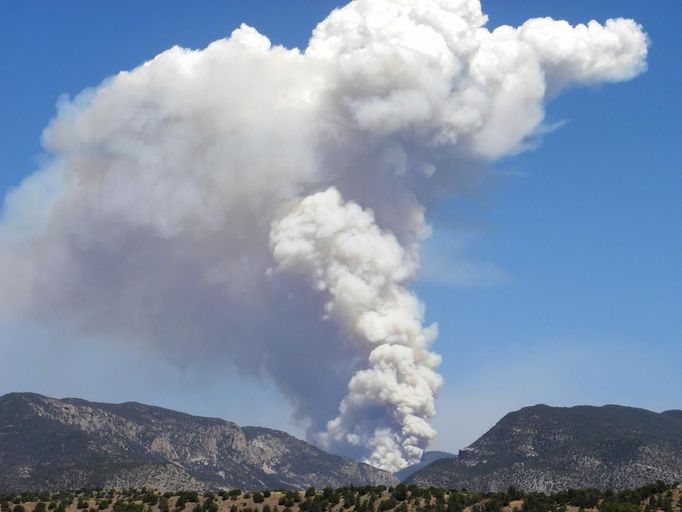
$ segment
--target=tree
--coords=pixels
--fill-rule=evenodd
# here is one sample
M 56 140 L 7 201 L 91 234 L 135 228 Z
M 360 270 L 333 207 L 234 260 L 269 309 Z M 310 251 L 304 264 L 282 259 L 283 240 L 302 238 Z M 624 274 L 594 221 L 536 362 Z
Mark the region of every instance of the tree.
M 408 491 L 406 485 L 401 483 L 402 484 L 399 484 L 393 489 L 392 496 L 395 500 L 400 501 L 404 501 L 407 499 L 408 495 Z
M 379 510 L 380 512 L 384 512 L 392 509 L 396 507 L 397 504 L 395 500 L 391 497 L 391 498 L 384 500 L 381 501 L 379 505 Z

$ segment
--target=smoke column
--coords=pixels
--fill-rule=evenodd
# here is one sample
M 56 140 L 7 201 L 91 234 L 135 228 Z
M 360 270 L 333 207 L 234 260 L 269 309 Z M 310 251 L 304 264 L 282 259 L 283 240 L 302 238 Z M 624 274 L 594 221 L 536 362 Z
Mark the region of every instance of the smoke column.
M 402 283 L 413 276 L 417 266 L 405 253 L 393 235 L 381 231 L 375 223 L 373 215 L 353 203 L 344 203 L 336 188 L 331 189 L 306 197 L 282 218 L 274 221 L 271 233 L 273 254 L 280 270 L 297 273 L 310 279 L 313 286 L 328 297 L 324 305 L 325 316 L 337 322 L 350 339 L 360 340 L 368 354 L 369 368 L 358 371 L 349 382 L 347 395 L 341 402 L 339 416 L 328 423 L 328 432 L 320 438 L 326 446 L 331 439 L 371 448 L 368 462 L 376 466 L 395 468 L 420 460 L 424 448 L 436 433 L 427 421 L 435 414 L 434 399 L 442 380 L 433 370 L 440 362 L 440 357 L 426 350 L 437 335 L 435 326 L 424 328 L 422 324 L 424 308 Z
M 567 87 L 628 80 L 645 70 L 648 41 L 640 26 L 631 20 L 619 19 L 576 25 L 548 18 L 532 19 L 517 27 L 488 28 L 479 0 L 356 0 L 333 12 L 316 27 L 305 50 L 273 46 L 265 36 L 245 25 L 200 51 L 173 47 L 133 70 L 121 72 L 70 100 L 62 100 L 42 139 L 50 160 L 6 196 L 0 226 L 0 315 L 46 324 L 66 325 L 84 338 L 93 333 L 117 343 L 135 343 L 169 360 L 202 368 L 206 363 L 271 379 L 289 398 L 299 418 L 309 423 L 309 439 L 333 451 L 360 457 L 392 472 L 418 460 L 435 433 L 429 423 L 441 380 L 436 371 L 440 358 L 430 350 L 438 329 L 424 325 L 424 307 L 408 288 L 418 271 L 420 242 L 431 233 L 426 220 L 427 207 L 444 194 L 452 193 L 488 163 L 521 149 L 543 128 L 544 104 Z

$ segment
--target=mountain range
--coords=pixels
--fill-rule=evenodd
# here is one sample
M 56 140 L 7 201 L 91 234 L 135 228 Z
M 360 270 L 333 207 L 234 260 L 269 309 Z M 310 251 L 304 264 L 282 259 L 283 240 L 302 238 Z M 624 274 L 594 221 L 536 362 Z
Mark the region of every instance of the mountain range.
M 657 413 L 641 409 L 612 405 L 600 407 L 584 406 L 565 408 L 537 405 L 509 413 L 479 439 L 456 455 L 445 452 L 426 452 L 422 462 L 392 474 L 353 460 L 327 453 L 284 432 L 260 427 L 241 427 L 224 419 L 200 417 L 133 402 L 118 404 L 95 403 L 73 398 L 57 399 L 30 393 L 11 393 L 0 397 L 0 492 L 7 491 L 145 487 L 166 490 L 271 489 L 358 485 L 394 485 L 401 481 L 409 484 L 495 492 L 512 486 L 529 491 L 549 492 L 569 488 L 597 487 L 617 489 L 640 486 L 657 480 L 682 481 L 682 410 Z

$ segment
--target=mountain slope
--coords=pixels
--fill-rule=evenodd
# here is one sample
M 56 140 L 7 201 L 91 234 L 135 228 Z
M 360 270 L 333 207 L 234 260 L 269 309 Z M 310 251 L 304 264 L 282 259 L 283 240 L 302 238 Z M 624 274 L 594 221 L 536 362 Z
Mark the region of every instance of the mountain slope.
M 410 476 L 435 461 L 450 458 L 455 458 L 458 456 L 449 452 L 437 451 L 428 451 L 424 453 L 420 462 L 409 466 L 393 474 L 401 481 L 405 481 Z
M 665 415 L 681 420 L 682 420 L 682 410 L 667 410 L 669 411 L 665 411 L 661 414 Z
M 252 488 L 306 487 L 330 485 L 396 483 L 395 477 L 371 466 L 326 453 L 283 432 L 255 427 L 242 427 L 222 419 L 197 417 L 161 408 L 135 403 L 114 404 L 94 403 L 76 399 L 55 399 L 29 393 L 11 393 L 0 397 L 0 490 L 51 489 L 94 487 L 119 487 L 144 486 L 163 489 Z
M 411 476 L 407 481 L 421 485 L 433 485 L 451 488 L 466 487 L 471 489 L 498 491 L 511 485 L 531 491 L 552 491 L 561 489 L 586 487 L 617 488 L 633 487 L 657 480 L 673 481 L 682 479 L 682 416 L 676 411 L 657 413 L 640 409 L 612 405 L 601 407 L 582 406 L 567 408 L 560 408 L 538 405 L 508 414 L 483 436 L 459 454 L 458 458 L 436 461 Z

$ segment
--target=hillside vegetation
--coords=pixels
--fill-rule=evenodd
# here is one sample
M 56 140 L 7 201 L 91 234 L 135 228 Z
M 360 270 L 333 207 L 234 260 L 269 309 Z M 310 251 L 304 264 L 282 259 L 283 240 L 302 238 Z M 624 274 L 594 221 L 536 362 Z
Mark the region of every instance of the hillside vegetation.
M 399 484 L 395 487 L 376 486 L 331 488 L 320 490 L 311 487 L 305 491 L 288 490 L 244 492 L 238 489 L 205 494 L 194 492 L 164 493 L 147 489 L 109 490 L 85 490 L 55 493 L 25 493 L 0 495 L 0 512 L 392 512 L 676 512 L 680 512 L 682 504 L 682 486 L 678 483 L 668 484 L 660 482 L 634 489 L 618 491 L 600 491 L 596 489 L 568 490 L 552 494 L 536 493 L 525 493 L 512 487 L 505 492 L 491 493 L 470 492 L 465 489 L 447 490 L 436 488 L 420 488 L 414 485 Z

